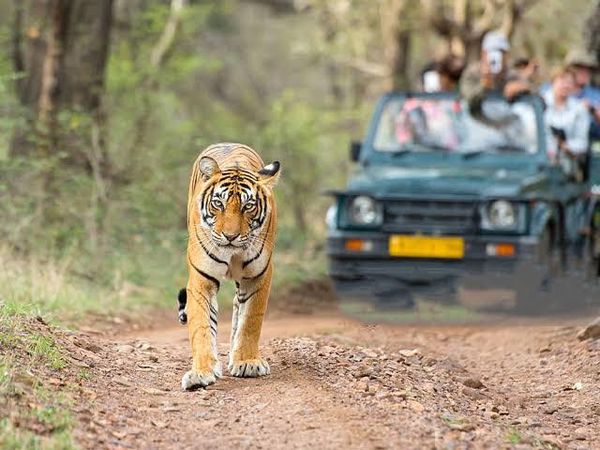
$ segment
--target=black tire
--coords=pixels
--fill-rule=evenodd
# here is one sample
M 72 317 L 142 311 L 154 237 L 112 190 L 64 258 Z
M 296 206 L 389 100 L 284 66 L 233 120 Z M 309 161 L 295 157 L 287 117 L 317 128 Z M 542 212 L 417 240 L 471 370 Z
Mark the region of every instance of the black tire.
M 393 292 L 386 294 L 379 294 L 375 296 L 372 304 L 375 309 L 381 311 L 390 311 L 402 309 L 413 309 L 415 306 L 415 300 L 409 288 L 405 290 Z
M 412 285 L 413 295 L 419 296 L 418 298 L 441 305 L 448 306 L 459 305 L 458 286 L 458 280 L 454 277 L 434 282 L 424 284 Z
M 380 311 L 389 311 L 403 309 L 412 309 L 415 305 L 414 298 L 409 287 L 403 284 L 395 283 L 386 286 L 386 283 L 382 282 L 364 283 L 347 280 L 334 279 L 333 284 L 338 302 L 342 310 L 347 309 L 349 305 L 351 310 L 359 311 L 363 310 Z
M 586 305 L 590 307 L 596 307 L 600 305 L 600 232 L 597 230 L 593 230 L 586 241 L 583 256 L 583 277 L 584 287 L 586 290 Z
M 516 303 L 514 311 L 520 314 L 532 315 L 533 314 L 543 314 L 548 312 L 551 305 L 554 301 L 556 286 L 556 280 L 562 276 L 562 270 L 559 253 L 556 245 L 553 231 L 548 227 L 541 236 L 536 254 L 532 262 L 522 272 L 515 274 L 514 287 L 516 294 Z
M 589 291 L 583 276 L 577 274 L 578 270 L 569 272 L 564 269 L 559 249 L 551 229 L 547 229 L 542 236 L 535 260 L 521 273 L 515 275 L 516 304 L 514 312 L 525 315 L 544 315 L 569 312 L 573 312 L 588 305 Z
M 600 231 L 592 230 L 586 242 L 584 253 L 584 265 L 586 281 L 594 285 L 600 284 Z

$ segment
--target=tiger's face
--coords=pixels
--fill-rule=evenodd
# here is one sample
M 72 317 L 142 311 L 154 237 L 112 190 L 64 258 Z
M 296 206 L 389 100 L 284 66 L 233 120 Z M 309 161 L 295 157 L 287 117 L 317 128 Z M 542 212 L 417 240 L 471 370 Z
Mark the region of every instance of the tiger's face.
M 270 215 L 269 199 L 272 188 L 279 176 L 279 162 L 273 162 L 257 172 L 241 168 L 236 168 L 220 170 L 216 161 L 209 157 L 205 157 L 200 160 L 200 171 L 206 183 L 203 191 L 198 200 L 201 225 L 210 232 L 211 239 L 215 245 L 224 249 L 235 250 L 242 250 L 251 245 L 254 239 L 268 222 Z

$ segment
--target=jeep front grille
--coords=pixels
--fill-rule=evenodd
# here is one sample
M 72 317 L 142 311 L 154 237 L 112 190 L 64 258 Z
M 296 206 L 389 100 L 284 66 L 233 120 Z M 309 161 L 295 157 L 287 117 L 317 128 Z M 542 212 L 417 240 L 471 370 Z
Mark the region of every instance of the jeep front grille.
M 383 227 L 384 231 L 413 233 L 420 232 L 431 234 L 462 234 L 474 231 L 476 227 L 476 203 L 467 201 L 441 200 L 386 200 L 384 204 L 384 222 Z

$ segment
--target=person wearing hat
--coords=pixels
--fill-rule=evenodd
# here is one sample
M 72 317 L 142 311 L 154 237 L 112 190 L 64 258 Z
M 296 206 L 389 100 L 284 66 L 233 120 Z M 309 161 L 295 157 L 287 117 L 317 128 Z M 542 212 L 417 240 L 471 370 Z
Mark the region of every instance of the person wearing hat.
M 594 71 L 597 70 L 598 66 L 596 58 L 588 52 L 580 48 L 573 48 L 567 55 L 565 59 L 565 64 L 573 71 L 575 79 L 575 88 L 572 96 L 581 100 L 588 109 L 592 118 L 592 122 L 590 128 L 590 138 L 595 141 L 600 140 L 600 89 L 592 85 L 592 79 Z
M 518 57 L 513 63 L 512 69 L 521 77 L 526 80 L 528 80 L 533 87 L 538 81 L 539 70 L 540 66 L 538 60 L 534 58 L 524 57 Z
M 515 73 L 509 74 L 508 65 L 508 57 L 510 45 L 506 36 L 501 31 L 491 31 L 486 33 L 482 41 L 480 62 L 470 64 L 464 71 L 460 80 L 460 94 L 467 99 L 473 117 L 486 121 L 481 108 L 482 101 L 486 94 L 496 92 L 502 94 L 510 100 L 517 96 L 531 91 L 531 85 L 527 80 Z
M 588 133 L 590 125 L 590 117 L 582 101 L 573 97 L 572 93 L 576 85 L 576 78 L 575 71 L 570 67 L 558 67 L 553 70 L 551 80 L 551 89 L 542 96 L 546 104 L 545 121 L 550 130 L 548 154 L 555 160 L 559 160 L 559 152 L 572 161 L 574 165 L 570 171 L 574 173 L 582 170 L 589 143 Z

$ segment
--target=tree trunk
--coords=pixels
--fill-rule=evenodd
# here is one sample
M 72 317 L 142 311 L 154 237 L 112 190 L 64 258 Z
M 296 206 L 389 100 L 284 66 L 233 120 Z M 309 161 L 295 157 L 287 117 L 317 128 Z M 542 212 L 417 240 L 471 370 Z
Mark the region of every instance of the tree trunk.
M 586 23 L 584 35 L 584 41 L 587 48 L 600 62 L 600 0 L 596 4 L 596 5 Z
M 340 69 L 337 62 L 333 59 L 328 58 L 325 62 L 325 69 L 328 76 L 329 88 L 334 104 L 341 105 L 344 100 L 344 91 L 340 81 Z M 321 11 L 319 18 L 324 35 L 324 40 L 328 48 L 334 45 L 336 38 L 339 26 L 336 22 L 336 16 L 331 12 L 330 8 L 324 7 Z
M 15 9 L 12 38 L 12 53 L 14 69 L 22 74 L 16 84 L 17 94 L 23 109 L 26 124 L 14 132 L 11 142 L 10 155 L 15 156 L 35 155 L 41 159 L 60 157 L 60 162 L 86 170 L 94 181 L 90 204 L 90 223 L 88 227 L 88 241 L 94 251 L 102 238 L 102 212 L 106 206 L 107 194 L 106 174 L 110 172 L 106 148 L 106 128 L 102 104 L 105 66 L 107 61 L 112 12 L 112 0 L 14 0 Z M 39 184 L 37 203 L 37 216 L 45 222 L 53 220 L 52 212 L 57 210 L 56 200 L 61 186 L 57 171 L 44 168 L 37 178 Z
M 410 86 L 410 82 L 408 74 L 410 55 L 411 33 L 407 28 L 405 17 L 409 3 L 405 0 L 389 0 L 382 3 L 380 7 L 380 18 L 385 57 L 390 76 L 390 88 L 394 90 L 407 90 Z
M 88 114 L 93 123 L 102 123 L 102 97 L 104 90 L 104 74 L 108 54 L 112 4 L 112 0 L 14 0 L 15 10 L 13 25 L 13 67 L 24 75 L 17 82 L 17 93 L 28 120 L 28 126 L 17 133 L 12 142 L 11 155 L 26 154 L 40 148 L 39 133 L 45 133 L 49 139 L 44 139 L 49 154 L 55 153 L 58 147 L 57 139 L 61 135 L 57 118 L 60 111 L 67 111 Z M 70 133 L 62 143 L 72 159 L 81 160 L 84 149 L 76 148 L 81 142 Z
M 411 31 L 406 30 L 399 30 L 396 35 L 396 41 L 397 51 L 391 67 L 393 75 L 392 88 L 395 90 L 406 90 L 410 89 L 410 78 L 408 73 L 410 57 Z
M 293 211 L 296 227 L 302 235 L 306 235 L 308 228 L 306 217 L 306 213 L 305 208 L 302 201 L 297 199 L 294 203 L 293 207 Z

